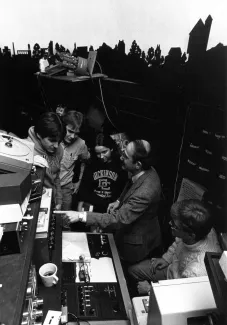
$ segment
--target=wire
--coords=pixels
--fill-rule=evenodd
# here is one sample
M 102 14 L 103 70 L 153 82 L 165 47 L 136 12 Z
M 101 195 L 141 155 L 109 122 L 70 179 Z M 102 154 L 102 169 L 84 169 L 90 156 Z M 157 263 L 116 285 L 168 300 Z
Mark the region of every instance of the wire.
M 70 312 L 68 312 L 68 315 L 70 315 L 74 317 L 77 323 L 77 325 L 80 325 L 80 321 L 86 322 L 86 323 L 90 325 L 90 322 L 84 319 L 83 320 L 79 319 L 76 315 Z
M 75 319 L 77 323 L 77 325 L 80 325 L 79 318 L 74 314 L 70 312 L 68 312 L 68 315 L 72 315 Z
M 100 73 L 103 74 L 102 69 L 100 64 L 96 59 L 96 63 L 99 65 L 100 71 Z
M 113 122 L 111 120 L 108 114 L 104 101 L 103 95 L 102 88 L 100 80 L 100 79 L 99 77 L 99 82 L 101 97 L 103 106 L 107 117 L 110 122 L 115 129 L 119 132 L 120 132 Z
M 99 83 L 101 95 L 101 100 L 107 116 L 110 122 L 115 129 L 119 131 L 117 127 L 114 125 L 109 116 L 107 112 L 107 111 L 104 101 L 102 89 L 100 79 L 99 77 Z M 100 63 L 96 60 L 97 63 L 100 69 L 101 74 L 103 74 L 102 69 Z M 97 96 L 96 97 L 99 99 Z M 116 108 L 115 109 L 116 111 Z
M 183 146 L 185 134 L 186 128 L 186 124 L 188 116 L 190 109 L 190 107 L 188 107 L 186 112 L 184 124 L 183 133 L 182 137 L 181 144 L 179 152 L 179 158 L 178 162 L 176 178 L 174 186 L 174 190 L 173 203 L 175 202 L 176 192 L 177 183 L 178 179 L 180 166 L 181 158 L 181 154 Z

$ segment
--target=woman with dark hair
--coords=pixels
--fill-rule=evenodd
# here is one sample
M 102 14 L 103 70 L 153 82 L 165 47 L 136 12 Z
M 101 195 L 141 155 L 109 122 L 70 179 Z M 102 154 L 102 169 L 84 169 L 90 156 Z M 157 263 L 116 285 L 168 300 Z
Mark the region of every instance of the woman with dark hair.
M 109 135 L 100 133 L 96 138 L 92 155 L 89 165 L 86 168 L 82 181 L 78 195 L 79 204 L 78 205 L 78 211 L 82 211 L 86 203 L 92 206 L 92 210 L 98 212 L 106 212 L 109 204 L 110 203 L 118 199 L 127 180 L 127 173 L 123 171 L 116 143 Z
M 83 114 L 77 111 L 74 110 L 66 112 L 62 117 L 63 123 L 66 129 L 65 137 L 62 142 L 62 146 L 64 150 L 63 158 L 61 162 L 61 169 L 60 176 L 61 186 L 63 198 L 63 202 L 62 209 L 67 210 L 71 210 L 72 200 L 72 195 L 78 191 L 83 174 L 85 166 L 85 162 L 90 156 L 86 145 L 84 140 L 79 137 L 80 130 L 83 120 Z M 75 177 L 74 176 L 75 167 L 79 165 L 79 179 L 76 181 L 74 181 Z

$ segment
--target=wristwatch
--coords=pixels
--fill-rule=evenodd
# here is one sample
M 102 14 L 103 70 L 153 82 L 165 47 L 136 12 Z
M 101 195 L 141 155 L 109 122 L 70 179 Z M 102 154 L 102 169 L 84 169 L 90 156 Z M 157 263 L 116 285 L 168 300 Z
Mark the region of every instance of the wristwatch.
M 81 213 L 80 212 L 78 218 L 80 222 L 83 222 L 83 214 Z
M 86 212 L 80 212 L 78 218 L 79 221 L 81 222 L 85 222 L 86 224 Z

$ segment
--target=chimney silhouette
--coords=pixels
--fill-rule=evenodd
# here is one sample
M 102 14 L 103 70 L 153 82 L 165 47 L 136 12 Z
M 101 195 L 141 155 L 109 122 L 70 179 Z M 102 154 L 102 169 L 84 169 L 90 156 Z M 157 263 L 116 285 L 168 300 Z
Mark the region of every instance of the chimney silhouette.
M 206 20 L 204 24 L 200 18 L 189 34 L 189 39 L 187 52 L 189 55 L 189 59 L 193 57 L 201 57 L 206 51 L 208 43 L 209 37 L 212 21 L 212 17 L 209 15 Z

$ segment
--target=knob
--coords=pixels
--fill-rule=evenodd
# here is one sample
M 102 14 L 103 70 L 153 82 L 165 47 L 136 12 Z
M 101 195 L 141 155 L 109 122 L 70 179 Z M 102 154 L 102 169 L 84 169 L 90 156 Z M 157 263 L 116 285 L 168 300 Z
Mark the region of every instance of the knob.
M 32 288 L 30 284 L 27 288 L 26 292 L 26 296 L 31 296 L 32 294 Z
M 92 307 L 89 311 L 90 316 L 91 315 L 95 315 L 95 309 L 93 308 Z
M 42 298 L 36 298 L 33 302 L 33 306 L 36 308 L 43 305 L 44 301 Z
M 85 313 L 84 309 L 80 309 L 80 315 L 84 315 Z
M 33 311 L 32 318 L 36 320 L 38 318 L 43 316 L 43 311 L 42 310 L 38 310 L 34 309 Z
M 116 313 L 120 311 L 120 308 L 118 304 L 117 303 L 113 305 L 113 312 L 115 312 Z
M 29 314 L 28 311 L 24 311 L 26 312 L 23 312 L 23 317 L 26 318 L 30 315 Z
M 29 324 L 28 319 L 28 317 L 26 317 L 26 318 L 22 320 L 21 325 L 28 325 Z M 2 323 L 0 324 L 2 325 Z

